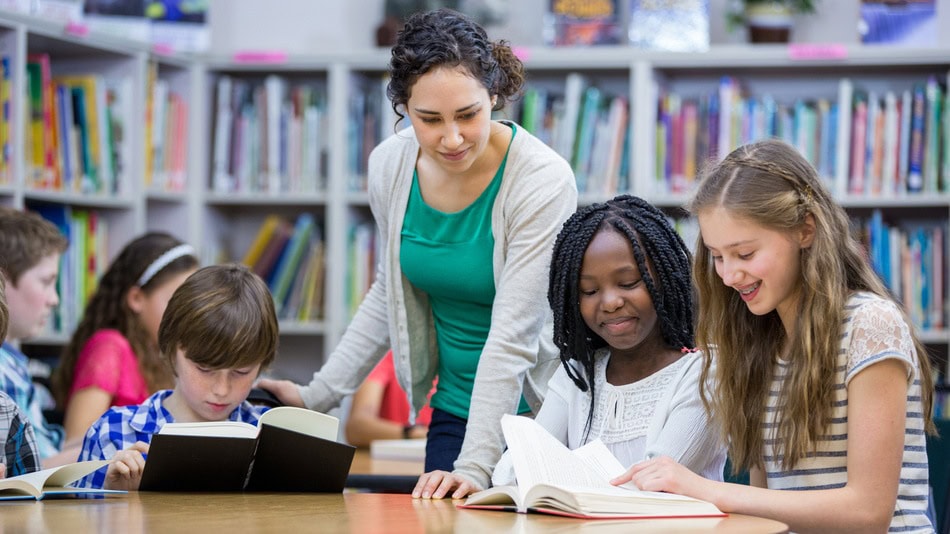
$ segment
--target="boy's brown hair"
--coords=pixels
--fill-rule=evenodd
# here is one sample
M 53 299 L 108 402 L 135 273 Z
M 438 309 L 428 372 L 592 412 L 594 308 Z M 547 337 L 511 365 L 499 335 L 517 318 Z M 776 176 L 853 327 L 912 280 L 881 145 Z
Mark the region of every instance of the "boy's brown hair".
M 55 225 L 34 212 L 18 210 L 10 207 L 0 206 L 0 269 L 12 285 L 16 286 L 22 274 L 33 267 L 50 254 L 61 254 L 67 249 L 68 241 Z
M 276 356 L 278 341 L 278 325 L 272 296 L 263 280 L 245 266 L 237 264 L 224 264 L 204 267 L 188 277 L 172 296 L 162 318 L 158 333 L 159 351 L 174 371 L 177 350 L 181 349 L 189 359 L 200 366 L 212 369 L 239 368 L 261 364 L 261 371 L 271 364 Z

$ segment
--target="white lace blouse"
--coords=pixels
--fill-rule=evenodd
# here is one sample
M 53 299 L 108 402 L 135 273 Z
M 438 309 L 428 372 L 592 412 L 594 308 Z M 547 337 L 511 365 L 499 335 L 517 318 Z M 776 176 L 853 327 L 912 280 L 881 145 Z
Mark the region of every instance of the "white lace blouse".
M 595 410 L 589 434 L 585 432 L 591 397 L 575 385 L 561 366 L 548 384 L 549 391 L 536 420 L 556 438 L 573 450 L 599 437 L 622 465 L 629 466 L 651 455 L 665 455 L 671 457 L 702 476 L 715 480 L 722 480 L 726 449 L 719 439 L 719 429 L 711 424 L 700 400 L 699 385 L 703 357 L 701 353 L 690 353 L 650 376 L 630 384 L 615 386 L 607 382 L 605 373 L 610 352 L 604 349 L 595 354 Z M 514 483 L 514 473 L 507 453 L 496 468 L 493 478 L 494 485 Z

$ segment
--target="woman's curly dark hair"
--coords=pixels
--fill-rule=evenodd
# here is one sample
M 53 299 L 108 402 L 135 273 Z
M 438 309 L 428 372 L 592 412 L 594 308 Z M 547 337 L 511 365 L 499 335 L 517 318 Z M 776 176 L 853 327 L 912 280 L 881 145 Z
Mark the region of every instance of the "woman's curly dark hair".
M 509 101 L 520 96 L 525 79 L 523 63 L 515 55 L 506 41 L 490 42 L 484 29 L 463 14 L 445 8 L 437 10 L 417 13 L 409 18 L 397 37 L 397 43 L 392 47 L 387 94 L 400 121 L 405 117 L 403 110 L 410 96 L 412 87 L 423 74 L 441 67 L 463 67 L 488 90 L 489 95 L 497 97 L 492 111 L 502 110 Z

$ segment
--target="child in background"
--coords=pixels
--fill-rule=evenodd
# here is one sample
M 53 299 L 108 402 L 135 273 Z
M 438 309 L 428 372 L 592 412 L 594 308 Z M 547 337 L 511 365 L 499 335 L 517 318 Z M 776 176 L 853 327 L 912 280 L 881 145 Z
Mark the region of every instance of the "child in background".
M 22 416 L 16 403 L 6 393 L 0 392 L 0 448 L 3 452 L 0 458 L 0 478 L 5 478 L 9 471 L 9 476 L 17 476 L 39 470 L 39 456 L 32 427 L 26 419 Z M 6 303 L 4 277 L 0 276 L 0 339 L 6 336 L 9 318 L 8 309 Z
M 625 195 L 578 210 L 563 226 L 553 249 L 548 296 L 554 317 L 554 342 L 559 349 L 562 365 L 550 380 L 548 394 L 535 420 L 572 450 L 599 438 L 622 464 L 629 467 L 654 454 L 669 455 L 703 477 L 722 480 L 725 452 L 717 427 L 712 426 L 698 394 L 704 358 L 694 348 L 689 251 L 661 211 L 640 198 Z M 515 483 L 513 470 L 507 454 L 492 476 L 494 485 Z
M 368 376 L 354 395 L 345 428 L 346 442 L 358 447 L 368 447 L 372 441 L 383 439 L 420 439 L 426 437 L 428 425 L 431 415 L 431 407 L 427 405 L 420 410 L 413 424 L 409 424 L 410 409 L 407 397 L 403 389 L 398 384 L 391 351 L 390 350 Z
M 278 326 L 272 297 L 265 283 L 245 266 L 230 264 L 205 267 L 190 276 L 176 291 L 169 302 L 159 329 L 159 350 L 175 374 L 175 389 L 156 392 L 140 405 L 110 408 L 86 433 L 79 460 L 112 459 L 109 465 L 79 482 L 80 486 L 130 490 L 138 489 L 151 437 L 165 424 L 171 422 L 240 421 L 255 425 L 266 407 L 250 405 L 245 399 L 258 376 L 275 358 L 278 344 Z
M 92 423 L 111 407 L 142 403 L 153 392 L 173 385 L 172 371 L 158 353 L 158 330 L 162 315 L 172 294 L 199 265 L 192 247 L 167 234 L 149 233 L 128 243 L 112 263 L 99 282 L 96 291 L 87 304 L 81 320 L 62 356 L 52 378 L 53 392 L 59 405 L 64 407 L 66 439 L 81 438 Z
M 851 236 L 847 214 L 832 199 L 814 169 L 792 146 L 771 139 L 740 147 L 707 173 L 689 207 L 699 220 L 700 234 L 694 271 L 700 304 L 697 338 L 700 348 L 717 352 L 717 369 L 712 371 L 707 351 L 706 372 L 714 375 L 716 385 L 702 394 L 722 420 L 735 468 L 750 470 L 751 487 L 703 480 L 669 458 L 657 458 L 637 465 L 613 482 L 633 480 L 640 489 L 678 493 L 713 502 L 723 511 L 773 518 L 788 524 L 793 531 L 934 532 L 925 512 L 928 502 L 928 463 L 924 433 L 932 430 L 933 378 L 927 354 L 902 311 L 873 272 L 858 242 Z
M 64 444 L 64 433 L 62 427 L 48 422 L 42 410 L 54 406 L 48 390 L 34 384 L 29 369 L 29 359 L 14 346 L 14 342 L 34 337 L 41 333 L 48 318 L 59 302 L 56 286 L 61 255 L 66 250 L 68 242 L 55 225 L 33 212 L 22 211 L 7 207 L 0 207 L 0 269 L 6 285 L 6 296 L 10 319 L 7 334 L 0 350 L 0 390 L 14 400 L 20 411 L 32 425 L 43 466 L 47 468 L 75 461 L 79 440 Z

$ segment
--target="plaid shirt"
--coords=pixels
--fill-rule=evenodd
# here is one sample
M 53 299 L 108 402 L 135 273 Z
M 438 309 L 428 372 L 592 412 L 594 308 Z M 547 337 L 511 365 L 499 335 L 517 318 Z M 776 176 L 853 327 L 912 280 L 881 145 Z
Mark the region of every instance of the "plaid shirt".
M 46 458 L 59 453 L 63 443 L 64 433 L 62 427 L 48 423 L 43 414 L 44 390 L 36 387 L 32 380 L 28 369 L 29 359 L 22 353 L 7 343 L 3 343 L 0 349 L 0 390 L 12 398 L 19 408 L 21 412 L 32 425 L 38 450 L 41 458 Z
M 164 424 L 174 422 L 174 417 L 163 407 L 163 401 L 172 394 L 173 390 L 162 390 L 152 395 L 141 404 L 111 408 L 94 423 L 86 433 L 78 461 L 110 459 L 119 451 L 129 448 L 138 441 L 149 443 L 153 434 L 157 433 Z M 254 406 L 245 401 L 230 414 L 229 420 L 243 422 L 256 425 L 259 418 L 268 408 L 260 406 Z M 101 488 L 104 484 L 107 466 L 78 481 L 74 486 Z
M 17 476 L 40 470 L 39 459 L 32 425 L 24 418 L 15 402 L 6 393 L 0 392 L 0 445 L 3 449 L 3 462 L 6 466 L 6 477 Z

